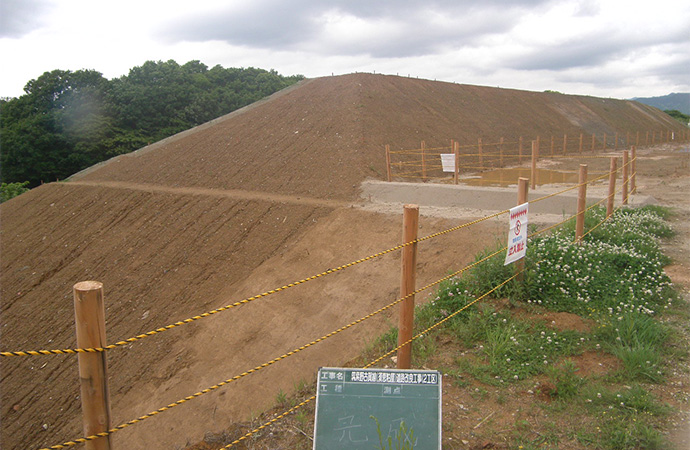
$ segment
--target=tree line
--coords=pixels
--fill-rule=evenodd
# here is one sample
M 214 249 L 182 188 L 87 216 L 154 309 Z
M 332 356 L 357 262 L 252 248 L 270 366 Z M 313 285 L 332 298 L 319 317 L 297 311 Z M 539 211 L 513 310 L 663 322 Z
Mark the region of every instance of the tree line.
M 127 153 L 245 106 L 299 81 L 303 75 L 283 76 L 274 71 L 255 68 L 224 68 L 219 65 L 209 68 L 198 60 L 181 65 L 170 59 L 169 61 L 149 61 L 131 69 L 127 75 L 109 80 L 96 70 L 52 70 L 27 83 L 21 97 L 0 100 L 0 180 L 4 183 L 27 183 L 31 187 L 47 182 L 63 179 L 89 166 L 117 155 Z

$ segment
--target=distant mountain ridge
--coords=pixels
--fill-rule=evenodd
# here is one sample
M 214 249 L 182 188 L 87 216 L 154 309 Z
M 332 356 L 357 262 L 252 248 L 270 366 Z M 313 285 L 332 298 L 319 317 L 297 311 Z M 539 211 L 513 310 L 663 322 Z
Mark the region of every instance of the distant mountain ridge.
M 672 93 L 664 96 L 643 98 L 633 98 L 632 100 L 651 106 L 655 107 L 663 111 L 666 110 L 676 110 L 686 114 L 690 115 L 690 93 Z

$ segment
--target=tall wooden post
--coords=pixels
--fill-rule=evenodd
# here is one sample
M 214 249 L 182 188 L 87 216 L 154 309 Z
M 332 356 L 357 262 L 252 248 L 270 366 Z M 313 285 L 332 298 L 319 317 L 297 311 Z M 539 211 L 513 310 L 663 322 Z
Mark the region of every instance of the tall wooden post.
M 635 195 L 636 191 L 636 147 L 632 145 L 631 150 L 631 178 L 630 193 Z
M 522 162 L 523 150 L 523 137 L 521 136 L 519 137 L 518 154 L 518 162 L 519 166 Z
M 421 141 L 422 162 L 422 180 L 425 181 L 427 177 L 426 164 L 425 150 L 426 146 L 425 141 Z
M 583 135 L 584 134 L 580 133 L 579 142 L 579 153 L 581 154 L 583 150 Z
M 400 292 L 401 298 L 406 297 L 401 304 L 400 309 L 398 337 L 398 347 L 412 339 L 414 314 L 414 294 L 416 283 L 416 266 L 417 242 L 402 248 L 401 278 L 401 288 Z M 416 240 L 417 236 L 419 212 L 419 206 L 409 204 L 404 206 L 403 227 L 403 243 L 411 242 Z M 409 369 L 411 366 L 411 349 L 412 347 L 411 342 L 398 349 L 397 358 L 397 369 Z
M 460 163 L 459 148 L 459 143 L 454 141 L 453 142 L 453 148 L 455 164 L 454 179 L 454 184 L 458 185 L 459 181 L 459 167 Z
M 666 142 L 670 142 L 671 138 L 670 137 L 670 130 L 667 130 L 666 137 Z
M 528 202 L 528 197 L 529 179 L 522 177 L 518 177 L 518 185 L 517 204 L 518 206 Z M 518 274 L 517 279 L 518 282 L 524 282 L 524 270 L 525 264 L 524 257 L 515 262 L 515 269 Z
M 390 182 L 392 181 L 391 164 L 390 149 L 390 145 L 386 144 L 385 147 L 386 157 L 387 177 L 387 181 Z
M 623 206 L 628 204 L 628 187 L 629 179 L 628 181 L 629 171 L 629 154 L 627 150 L 623 152 L 623 162 L 622 173 L 623 181 L 622 202 Z
M 579 185 L 577 203 L 576 232 L 576 241 L 580 242 L 584 233 L 584 221 L 585 217 L 584 214 L 586 207 L 587 176 L 587 170 L 588 166 L 581 163 L 579 173 Z
M 530 176 L 531 182 L 531 187 L 533 191 L 536 187 L 537 169 L 536 165 L 538 156 L 538 141 L 532 141 L 531 167 L 531 172 Z
M 615 185 L 617 169 L 617 161 L 616 157 L 610 157 L 610 166 L 609 181 L 607 203 L 607 218 L 610 217 L 613 212 L 615 191 Z
M 607 135 L 605 132 L 603 135 L 603 150 L 606 151 L 607 147 Z
M 567 152 L 567 134 L 564 134 L 563 139 L 563 155 L 565 156 Z
M 105 352 L 78 353 L 78 359 L 84 432 L 85 436 L 91 436 L 110 430 L 110 411 L 109 392 L 107 376 L 107 361 Z M 75 284 L 73 288 L 75 313 L 77 347 L 82 348 L 102 348 L 106 346 L 105 314 L 103 288 L 102 283 L 95 281 L 86 281 Z M 86 442 L 86 450 L 107 450 L 111 448 L 110 435 Z
M 482 143 L 482 139 L 480 138 L 478 138 L 478 146 L 479 166 L 481 171 L 483 168 L 483 160 Z

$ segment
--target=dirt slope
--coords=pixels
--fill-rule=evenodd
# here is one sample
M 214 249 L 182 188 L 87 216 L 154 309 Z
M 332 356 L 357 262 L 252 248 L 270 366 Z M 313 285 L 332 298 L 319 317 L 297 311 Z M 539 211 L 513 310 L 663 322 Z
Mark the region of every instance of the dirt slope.
M 80 280 L 95 279 L 105 283 L 109 342 L 123 339 L 322 271 L 398 243 L 400 218 L 349 209 L 346 205 L 356 200 L 362 180 L 385 173 L 382 148 L 386 142 L 400 148 L 416 146 L 422 138 L 429 142 L 502 135 L 590 130 L 678 127 L 653 109 L 629 102 L 485 88 L 394 77 L 359 74 L 308 81 L 267 101 L 80 174 L 73 182 L 46 184 L 0 206 L 1 273 L 0 277 L 2 350 L 75 347 L 71 286 Z M 133 344 L 131 350 L 115 350 L 109 354 L 114 425 L 129 420 L 264 362 L 385 304 L 397 292 L 397 258 L 385 263 L 375 262 L 334 277 L 326 284 L 314 284 Z M 68 356 L 0 359 L 1 413 L 0 446 L 9 449 L 54 445 L 81 435 L 79 396 L 75 358 Z M 262 407 L 274 397 L 277 388 L 289 389 L 297 379 L 310 377 L 317 366 L 347 360 L 360 345 L 380 330 L 380 322 L 350 333 L 302 359 L 236 384 L 250 390 L 216 392 L 115 435 L 126 448 L 171 448 L 197 438 L 220 417 L 234 419 Z M 461 234 L 429 245 L 429 257 L 420 260 L 422 283 L 464 262 L 485 242 L 473 235 Z M 445 229 L 458 221 L 428 219 L 422 231 Z
M 355 199 L 359 183 L 368 177 L 381 178 L 385 171 L 384 144 L 391 144 L 393 148 L 417 148 L 423 139 L 431 146 L 448 145 L 450 139 L 474 143 L 478 137 L 509 138 L 568 133 L 607 134 L 611 137 L 617 132 L 671 129 L 682 130 L 681 124 L 651 107 L 627 101 L 462 85 L 382 75 L 354 74 L 312 80 L 230 118 L 185 134 L 152 151 L 144 151 L 120 157 L 108 164 L 78 178 L 83 180 L 124 181 L 171 186 L 194 186 L 206 188 L 253 190 L 324 198 Z

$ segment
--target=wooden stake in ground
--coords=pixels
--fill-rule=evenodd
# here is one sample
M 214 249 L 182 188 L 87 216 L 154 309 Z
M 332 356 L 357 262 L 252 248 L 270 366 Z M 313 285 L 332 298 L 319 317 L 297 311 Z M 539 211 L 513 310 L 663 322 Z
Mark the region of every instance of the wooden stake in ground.
M 564 134 L 563 139 L 563 155 L 565 156 L 567 152 L 567 134 Z
M 613 212 L 615 192 L 615 184 L 617 169 L 617 162 L 616 157 L 610 157 L 610 165 L 609 184 L 607 202 L 607 218 L 610 217 Z
M 110 413 L 109 392 L 107 380 L 107 361 L 105 352 L 78 353 L 79 371 L 84 430 L 85 436 L 91 436 L 110 430 Z M 77 344 L 78 348 L 102 348 L 106 346 L 105 314 L 103 288 L 102 283 L 95 281 L 86 281 L 75 284 L 73 288 L 74 298 Z M 111 450 L 110 435 L 86 442 L 85 446 L 87 450 Z
M 387 144 L 385 147 L 386 155 L 387 175 L 387 182 L 391 182 L 392 178 L 391 167 L 390 146 Z
M 635 195 L 636 191 L 636 147 L 632 145 L 631 150 L 631 176 L 630 193 Z
M 518 177 L 518 184 L 517 205 L 521 205 L 528 202 L 528 197 L 529 179 L 522 177 Z M 524 270 L 525 264 L 524 257 L 515 262 L 515 270 L 517 274 L 517 282 L 524 282 Z
M 622 172 L 623 181 L 622 204 L 627 206 L 628 202 L 628 187 L 629 179 L 628 181 L 629 171 L 629 154 L 627 150 L 623 152 L 623 163 Z
M 478 138 L 478 150 L 479 162 L 479 166 L 480 170 L 483 170 L 483 158 L 482 139 L 480 138 Z
M 459 150 L 459 143 L 454 141 L 452 141 L 455 165 L 454 176 L 454 184 L 458 185 L 459 181 L 459 167 L 460 163 Z
M 532 141 L 532 145 L 531 168 L 531 172 L 530 176 L 531 182 L 531 187 L 533 191 L 536 187 L 537 170 L 536 166 L 538 155 L 538 141 Z
M 414 305 L 415 301 L 413 292 L 416 290 L 416 266 L 417 242 L 405 246 L 402 250 L 401 277 L 401 287 L 400 292 L 401 298 L 406 298 L 401 302 L 400 310 L 398 336 L 398 346 L 401 346 L 412 339 L 414 314 Z M 419 206 L 409 204 L 404 206 L 403 227 L 403 243 L 416 241 L 417 237 L 419 210 Z M 410 369 L 411 365 L 411 349 L 412 347 L 411 342 L 398 349 L 397 356 L 397 369 Z
M 426 161 L 425 151 L 426 147 L 425 141 L 421 141 L 421 145 L 422 165 L 422 177 L 423 181 L 426 181 L 427 176 Z
M 577 203 L 576 232 L 576 241 L 580 242 L 584 233 L 584 221 L 585 217 L 584 214 L 586 207 L 587 176 L 588 166 L 581 163 L 579 173 L 579 179 L 578 183 L 579 185 Z

